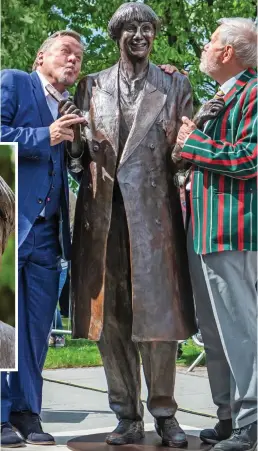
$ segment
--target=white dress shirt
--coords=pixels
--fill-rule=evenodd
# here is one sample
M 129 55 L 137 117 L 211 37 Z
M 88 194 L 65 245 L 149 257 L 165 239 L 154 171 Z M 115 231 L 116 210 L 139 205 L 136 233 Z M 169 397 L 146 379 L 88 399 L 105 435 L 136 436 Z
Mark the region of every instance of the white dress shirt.
M 58 116 L 58 103 L 49 93 L 45 88 L 47 84 L 51 84 L 49 82 L 40 71 L 36 71 L 39 77 L 46 99 L 46 101 L 54 120 L 56 120 Z M 65 90 L 62 94 L 62 95 L 65 99 L 69 97 L 69 92 Z M 45 217 L 45 208 L 44 206 L 42 210 L 38 216 Z
M 46 87 L 47 84 L 51 84 L 50 83 L 44 76 L 41 72 L 37 71 L 36 71 L 40 79 L 44 93 L 45 94 L 47 103 L 52 115 L 54 120 L 56 120 L 58 116 L 58 103 L 48 92 L 45 87 Z M 62 95 L 64 98 L 68 98 L 69 97 L 69 93 L 68 91 L 64 91 L 62 94 Z

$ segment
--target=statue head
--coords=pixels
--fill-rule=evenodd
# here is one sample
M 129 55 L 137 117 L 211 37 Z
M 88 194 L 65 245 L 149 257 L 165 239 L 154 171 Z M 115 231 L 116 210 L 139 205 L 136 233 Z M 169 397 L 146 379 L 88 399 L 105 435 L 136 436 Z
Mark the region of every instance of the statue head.
M 118 43 L 121 53 L 125 53 L 129 59 L 134 59 L 139 60 L 147 58 L 152 49 L 154 39 L 160 27 L 160 20 L 154 11 L 148 6 L 142 3 L 135 3 L 131 2 L 122 4 L 113 15 L 108 25 L 109 36 Z

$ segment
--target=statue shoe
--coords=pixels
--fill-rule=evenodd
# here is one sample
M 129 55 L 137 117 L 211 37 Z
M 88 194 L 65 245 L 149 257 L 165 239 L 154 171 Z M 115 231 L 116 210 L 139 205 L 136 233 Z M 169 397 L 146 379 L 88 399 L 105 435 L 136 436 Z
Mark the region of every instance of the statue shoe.
M 106 442 L 110 445 L 119 445 L 132 444 L 137 442 L 144 438 L 145 434 L 144 433 L 144 425 L 143 421 L 139 421 L 127 419 L 120 419 L 120 420 L 115 430 L 108 434 L 106 438 Z
M 160 417 L 155 419 L 155 428 L 158 434 L 162 439 L 162 445 L 165 446 L 175 448 L 181 448 L 186 447 L 188 443 L 186 435 L 179 425 L 175 417 L 171 416 L 166 418 Z
M 24 442 L 13 429 L 11 424 L 8 422 L 5 422 L 1 423 L 1 447 L 8 448 L 15 448 L 24 446 Z
M 232 432 L 232 422 L 231 418 L 226 420 L 221 420 L 215 425 L 214 429 L 205 429 L 200 432 L 200 439 L 205 443 L 211 444 L 215 444 L 230 437 Z
M 10 417 L 10 421 L 14 428 L 18 430 L 26 442 L 30 444 L 39 445 L 54 445 L 55 441 L 52 435 L 45 433 L 42 429 L 40 418 L 38 414 L 35 414 L 29 411 L 20 411 L 16 412 L 11 412 Z
M 257 451 L 257 421 L 251 424 L 242 428 L 236 429 L 233 430 L 232 434 L 229 439 L 220 442 L 214 446 L 214 451 Z

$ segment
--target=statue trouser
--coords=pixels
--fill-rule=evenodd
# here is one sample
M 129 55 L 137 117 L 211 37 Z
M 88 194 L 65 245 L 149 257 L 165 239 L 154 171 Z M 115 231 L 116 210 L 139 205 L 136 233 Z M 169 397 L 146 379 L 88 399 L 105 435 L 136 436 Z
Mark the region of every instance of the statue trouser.
M 192 230 L 190 225 L 188 232 L 188 252 L 190 269 L 196 305 L 197 316 L 205 347 L 208 373 L 214 403 L 218 406 L 218 419 L 223 420 L 232 418 L 233 428 L 241 428 L 252 423 L 257 420 L 257 308 L 256 300 L 257 258 L 257 252 L 226 251 L 208 254 L 204 256 L 200 256 L 195 253 L 193 247 Z
M 177 347 L 177 342 L 144 342 L 138 343 L 131 341 L 133 316 L 132 311 L 131 288 L 129 249 L 129 242 L 126 219 L 123 205 L 113 204 L 113 211 L 107 249 L 107 270 L 105 291 L 104 326 L 101 338 L 98 344 L 102 357 L 107 380 L 110 406 L 119 420 L 124 419 L 141 420 L 143 416 L 143 405 L 140 399 L 141 388 L 140 375 L 140 354 L 148 391 L 147 407 L 154 417 L 168 417 L 175 414 L 177 405 L 174 399 L 175 366 Z M 144 311 L 141 319 L 144 321 Z

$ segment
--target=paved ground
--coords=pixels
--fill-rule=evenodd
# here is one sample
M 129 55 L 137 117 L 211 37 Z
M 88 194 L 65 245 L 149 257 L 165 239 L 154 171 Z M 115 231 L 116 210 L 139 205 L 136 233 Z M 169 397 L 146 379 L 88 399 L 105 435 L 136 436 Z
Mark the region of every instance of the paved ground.
M 103 368 L 52 370 L 44 371 L 44 377 L 49 380 L 44 383 L 42 419 L 45 431 L 52 433 L 56 437 L 57 446 L 49 448 L 53 450 L 67 450 L 66 444 L 69 439 L 78 436 L 111 431 L 117 423 L 115 416 L 109 408 L 107 394 L 97 390 L 107 390 Z M 194 414 L 193 412 L 212 415 L 216 415 L 216 410 L 212 402 L 209 385 L 205 368 L 190 374 L 185 374 L 185 369 L 178 369 L 177 374 L 175 395 L 179 408 L 189 410 L 193 413 L 178 411 L 177 418 L 181 425 L 196 435 L 199 428 L 212 426 L 216 420 L 203 416 Z M 145 408 L 145 419 L 146 430 L 153 430 L 153 418 Z M 28 451 L 39 451 L 47 447 L 27 446 Z M 147 389 L 143 381 L 142 394 L 142 399 L 146 401 Z M 50 381 L 62 381 L 71 385 L 65 385 Z M 86 389 L 72 386 L 73 384 L 86 387 Z

